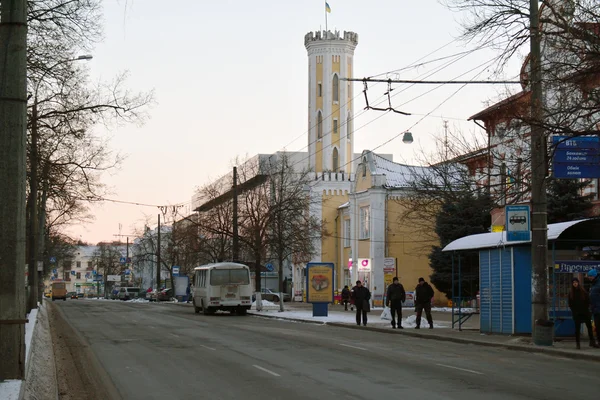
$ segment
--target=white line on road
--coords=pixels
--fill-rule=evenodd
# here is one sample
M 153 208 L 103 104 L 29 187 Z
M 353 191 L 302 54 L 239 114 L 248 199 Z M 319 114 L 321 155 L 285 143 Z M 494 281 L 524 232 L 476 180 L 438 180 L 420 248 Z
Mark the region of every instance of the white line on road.
M 484 375 L 484 374 L 480 372 L 467 369 L 465 369 L 457 367 L 441 364 L 435 364 L 446 368 L 454 369 L 462 371 L 480 375 Z
M 267 369 L 257 365 L 254 365 L 252 366 L 258 369 L 268 373 L 274 376 L 279 377 L 280 377 L 280 375 Z
M 365 351 L 368 349 L 364 348 L 355 346 L 344 344 L 340 344 L 340 346 L 348 347 L 351 348 Z
M 180 337 L 178 335 L 171 333 L 169 333 L 170 335 L 176 337 Z
M 217 351 L 215 350 L 217 349 L 209 347 L 204 345 L 200 345 L 202 347 L 213 351 Z

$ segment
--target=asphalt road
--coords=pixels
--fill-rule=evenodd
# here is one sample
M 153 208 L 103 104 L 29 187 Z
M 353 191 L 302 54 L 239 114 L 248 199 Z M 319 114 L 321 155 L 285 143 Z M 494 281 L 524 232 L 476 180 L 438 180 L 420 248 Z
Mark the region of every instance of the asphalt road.
M 558 399 L 589 399 L 597 396 L 600 385 L 597 363 L 470 345 L 457 344 L 382 333 L 227 314 L 208 316 L 194 314 L 192 308 L 173 305 L 109 301 L 74 300 L 55 303 L 63 312 L 68 323 L 81 334 L 110 378 L 123 399 L 377 399 L 407 398 L 432 400 L 445 399 Z

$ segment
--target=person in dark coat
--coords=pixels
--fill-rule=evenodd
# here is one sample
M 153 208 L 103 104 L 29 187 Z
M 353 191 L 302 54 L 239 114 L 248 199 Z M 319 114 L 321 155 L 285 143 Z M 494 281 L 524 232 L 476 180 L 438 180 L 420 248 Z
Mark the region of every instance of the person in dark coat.
M 419 282 L 415 289 L 415 310 L 417 314 L 416 321 L 416 329 L 420 329 L 421 318 L 423 310 L 425 310 L 427 319 L 431 329 L 433 329 L 433 321 L 431 313 L 431 302 L 434 295 L 433 288 L 421 277 L 418 282 Z
M 398 320 L 398 328 L 403 330 L 402 323 L 402 309 L 403 303 L 406 299 L 406 294 L 405 290 L 403 286 L 399 281 L 397 277 L 393 277 L 393 283 L 387 288 L 386 300 L 387 306 L 390 307 L 391 315 L 392 319 L 391 324 L 393 329 L 397 328 L 396 327 L 396 322 L 395 317 L 397 312 Z
M 591 280 L 591 285 L 589 294 L 592 314 L 594 319 L 594 323 L 596 332 L 596 338 L 599 345 L 600 343 L 600 278 L 596 269 L 593 269 L 588 272 L 588 279 Z
M 572 314 L 575 325 L 576 343 L 576 348 L 580 350 L 580 336 L 581 324 L 585 323 L 588 331 L 588 335 L 590 339 L 589 343 L 590 347 L 598 347 L 595 341 L 593 334 L 591 322 L 590 303 L 590 299 L 588 294 L 582 286 L 577 278 L 573 278 L 570 292 L 568 298 L 568 304 Z
M 350 290 L 347 285 L 345 285 L 342 291 L 341 295 L 342 299 L 342 303 L 344 304 L 345 310 L 346 312 L 348 309 L 348 304 L 350 300 L 351 293 Z
M 367 313 L 369 309 L 369 301 L 371 297 L 371 294 L 367 287 L 362 286 L 362 281 L 358 280 L 352 290 L 352 296 L 356 310 L 356 321 L 357 325 L 361 326 L 361 314 L 362 316 L 362 322 L 365 327 L 367 324 Z

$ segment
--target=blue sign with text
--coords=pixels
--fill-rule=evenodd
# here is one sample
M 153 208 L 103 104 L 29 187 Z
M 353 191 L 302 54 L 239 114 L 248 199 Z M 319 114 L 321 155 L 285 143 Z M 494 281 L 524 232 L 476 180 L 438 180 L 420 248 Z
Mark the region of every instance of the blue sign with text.
M 531 237 L 530 228 L 530 207 L 527 205 L 517 205 L 509 206 L 511 205 L 505 207 L 506 221 L 505 225 L 506 227 L 506 233 L 507 241 L 529 241 Z
M 553 160 L 553 174 L 555 178 L 564 179 L 587 179 L 600 178 L 600 138 L 596 136 L 593 137 L 589 136 L 573 137 L 563 136 L 553 136 L 553 143 L 555 147 L 555 152 Z
M 589 270 L 594 269 L 600 271 L 600 261 L 588 261 L 572 260 L 567 261 L 555 261 L 555 273 L 587 273 Z

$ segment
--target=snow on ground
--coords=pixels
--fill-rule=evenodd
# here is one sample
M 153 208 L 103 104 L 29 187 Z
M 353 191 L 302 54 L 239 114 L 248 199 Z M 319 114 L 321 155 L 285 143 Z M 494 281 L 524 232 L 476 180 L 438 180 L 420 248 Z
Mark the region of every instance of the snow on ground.
M 349 311 L 347 313 L 343 312 L 329 312 L 327 317 L 312 317 L 312 310 L 299 310 L 297 311 L 286 311 L 282 312 L 264 311 L 259 312 L 253 311 L 253 314 L 280 318 L 290 318 L 307 321 L 319 321 L 325 323 L 333 323 L 356 324 L 355 312 Z M 373 326 L 382 327 L 387 326 L 391 327 L 391 321 L 387 320 L 382 320 L 380 312 L 373 311 L 373 312 L 368 313 L 368 325 Z M 403 319 L 402 326 L 406 328 L 412 328 L 416 327 L 416 317 L 415 315 Z M 423 328 L 428 328 L 430 324 L 422 317 L 421 326 Z M 447 326 L 434 323 L 434 328 L 447 328 Z
M 279 307 L 279 303 L 274 303 L 266 300 L 262 300 L 262 306 L 263 310 L 279 310 L 280 306 Z M 251 306 L 251 310 L 256 310 L 256 301 L 254 301 Z
M 446 312 L 451 313 L 453 308 L 449 307 L 434 307 L 433 306 L 432 311 L 441 312 Z M 477 311 L 473 308 L 461 308 L 461 313 L 473 313 Z M 457 307 L 454 310 L 457 314 L 459 309 Z
M 0 382 L 0 399 L 7 400 L 18 400 L 22 382 L 21 380 L 9 380 L 7 381 Z M 27 367 L 27 363 L 30 353 L 32 340 L 37 318 L 38 309 L 33 309 L 27 317 L 30 321 L 25 326 L 26 362 L 26 369 Z

